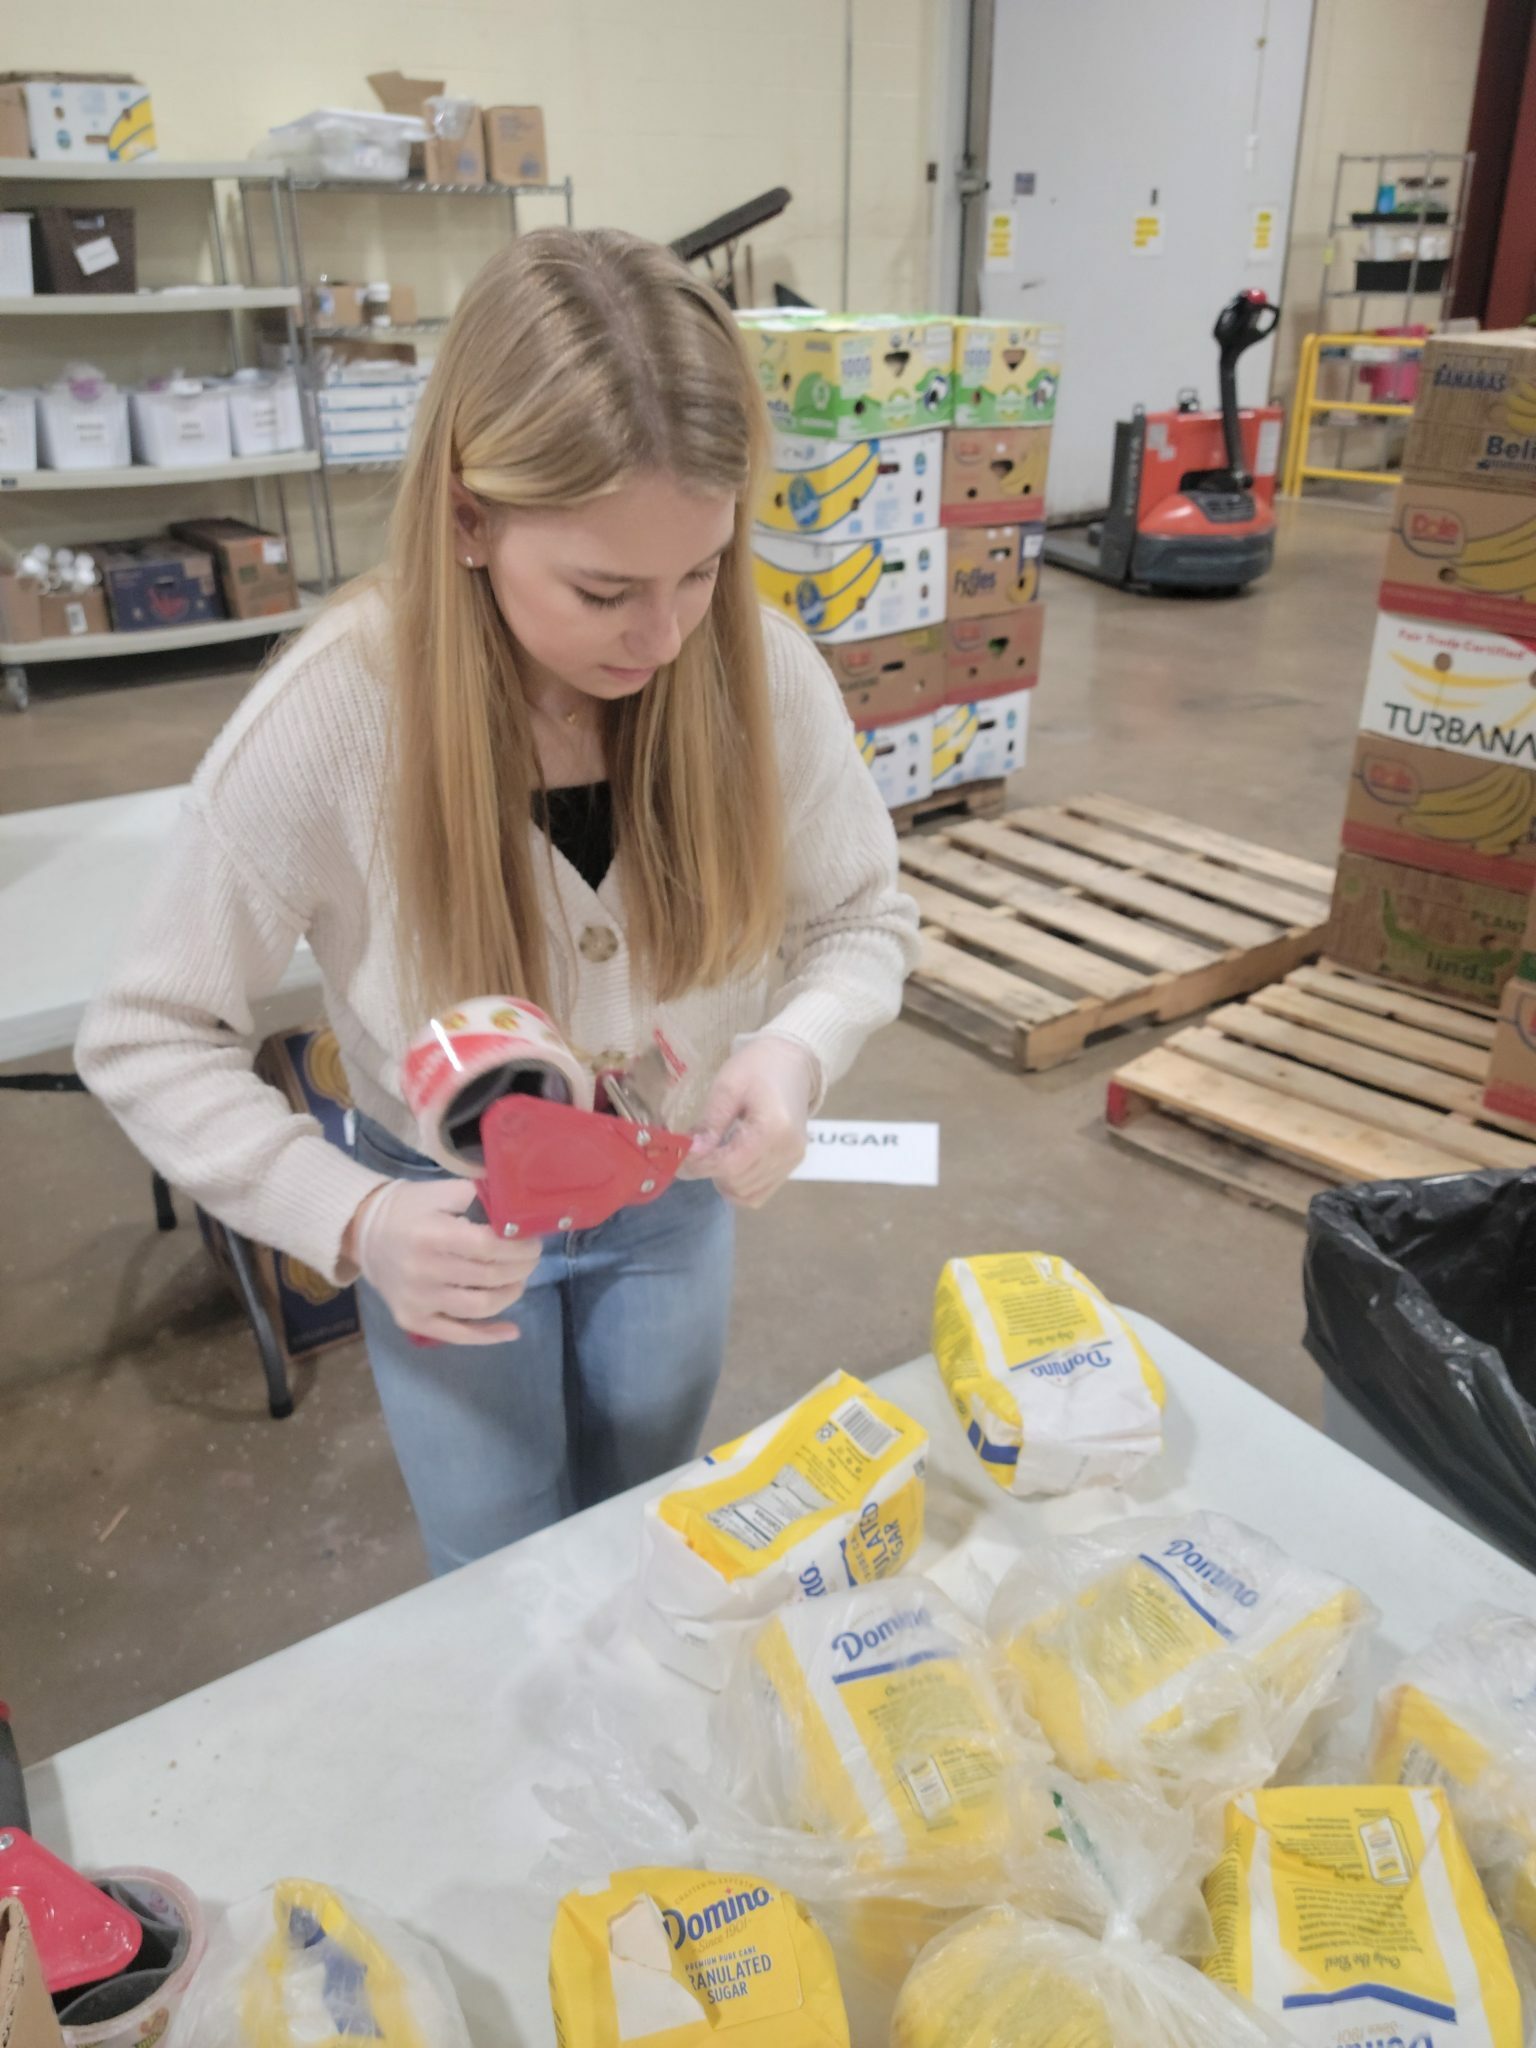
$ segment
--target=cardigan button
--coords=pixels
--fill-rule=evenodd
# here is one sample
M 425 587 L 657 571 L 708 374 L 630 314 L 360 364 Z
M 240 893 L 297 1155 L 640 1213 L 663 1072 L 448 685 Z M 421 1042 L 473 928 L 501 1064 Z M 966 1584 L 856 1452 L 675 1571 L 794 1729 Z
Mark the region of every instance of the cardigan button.
M 611 960 L 618 951 L 619 943 L 617 935 L 611 928 L 594 925 L 583 929 L 578 942 L 580 952 L 585 959 L 595 964 L 602 964 Z

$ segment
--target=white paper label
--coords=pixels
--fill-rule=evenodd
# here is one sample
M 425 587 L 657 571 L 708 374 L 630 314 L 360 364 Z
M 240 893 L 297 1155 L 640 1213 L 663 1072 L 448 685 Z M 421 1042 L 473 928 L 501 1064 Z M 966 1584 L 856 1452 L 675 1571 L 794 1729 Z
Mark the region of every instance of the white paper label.
M 1281 422 L 1277 420 L 1267 420 L 1261 425 L 1258 437 L 1255 459 L 1255 475 L 1263 477 L 1272 476 L 1276 473 L 1281 437 Z
M 84 606 L 77 601 L 66 602 L 64 611 L 67 633 L 71 637 L 83 634 L 87 631 L 87 620 Z
M 262 562 L 268 565 L 281 565 L 287 562 L 287 548 L 284 541 L 276 539 L 265 539 L 262 543 Z
M 78 245 L 75 250 L 75 259 L 83 275 L 94 275 L 117 264 L 119 259 L 115 244 L 110 236 L 104 235 Z
M 798 1180 L 933 1187 L 939 1184 L 939 1126 L 935 1123 L 894 1123 L 845 1120 L 820 1120 L 809 1125 L 807 1155 L 793 1177 Z

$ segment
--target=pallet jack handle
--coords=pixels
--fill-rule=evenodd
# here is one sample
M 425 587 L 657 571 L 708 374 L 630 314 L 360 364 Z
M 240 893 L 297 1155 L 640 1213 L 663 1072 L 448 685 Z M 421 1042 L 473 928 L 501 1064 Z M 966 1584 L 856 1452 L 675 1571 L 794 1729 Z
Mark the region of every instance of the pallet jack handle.
M 1238 489 L 1246 490 L 1252 485 L 1252 476 L 1245 468 L 1236 387 L 1236 365 L 1241 354 L 1273 333 L 1282 309 L 1278 302 L 1271 302 L 1261 288 L 1249 288 L 1235 295 L 1220 311 L 1212 333 L 1218 345 L 1220 397 L 1227 464 Z

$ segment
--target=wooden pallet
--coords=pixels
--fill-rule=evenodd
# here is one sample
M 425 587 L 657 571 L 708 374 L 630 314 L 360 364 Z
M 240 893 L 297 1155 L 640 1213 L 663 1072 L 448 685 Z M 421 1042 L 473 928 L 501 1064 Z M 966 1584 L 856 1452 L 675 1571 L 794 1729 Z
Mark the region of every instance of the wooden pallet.
M 969 821 L 902 843 L 903 885 L 918 902 L 923 924 L 921 963 L 907 986 L 906 1007 L 1027 1070 L 1047 1068 L 1078 1055 L 1091 1039 L 1138 1020 L 1169 1021 L 1274 981 L 1321 950 L 1332 890 L 1332 870 L 1119 799 L 1093 795 L 1054 806 L 1013 810 L 993 822 Z
M 898 835 L 904 835 L 936 822 L 968 818 L 980 820 L 995 818 L 1003 811 L 1006 799 L 1007 778 L 982 780 L 933 794 L 929 798 L 898 807 L 891 814 Z
M 1327 1185 L 1495 1168 L 1536 1167 L 1536 1141 L 1517 1124 L 1487 1115 L 1480 1097 L 1496 1020 L 1453 1002 L 1418 996 L 1324 960 L 1213 1014 L 1117 1071 L 1108 1087 L 1107 1116 L 1116 1139 L 1263 1204 L 1304 1215 L 1312 1196 Z

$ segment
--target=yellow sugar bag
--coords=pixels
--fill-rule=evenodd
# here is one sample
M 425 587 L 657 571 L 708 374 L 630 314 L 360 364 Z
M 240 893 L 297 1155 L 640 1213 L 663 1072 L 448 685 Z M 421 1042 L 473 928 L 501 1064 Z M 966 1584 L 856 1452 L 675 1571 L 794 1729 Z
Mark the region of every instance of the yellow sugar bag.
M 657 1656 L 670 1667 L 716 1689 L 722 1684 L 743 1624 L 755 1622 L 789 1601 L 813 1599 L 896 1572 L 906 1563 L 922 1538 L 928 1437 L 918 1423 L 852 1376 L 841 1372 L 824 1380 L 794 1407 L 697 1461 L 645 1508 L 639 1606 L 639 1630 Z
M 1446 1793 L 1459 1830 L 1487 1888 L 1491 1903 L 1507 1927 L 1536 1942 L 1536 1622 L 1522 1615 L 1475 1608 L 1409 1659 L 1377 1698 L 1368 1770 L 1380 1782 L 1438 1786 Z
M 1205 1969 L 1286 2026 L 1301 2048 L 1350 2048 L 1401 2043 L 1403 2048 L 1522 2048 L 1521 2003 L 1505 1946 L 1442 1792 L 1429 1788 L 1301 1786 L 1251 1792 L 1227 1808 L 1225 1851 L 1204 1886 L 1218 1947 Z
M 987 1623 L 1020 1687 L 1021 1700 L 1067 1770 L 1080 1778 L 1125 1777 L 1175 1802 L 1213 1792 L 1225 1796 L 1271 1777 L 1316 1709 L 1331 1700 L 1353 1639 L 1373 1614 L 1368 1602 L 1343 1580 L 1292 1561 L 1269 1539 L 1226 1517 L 1196 1510 L 1179 1517 L 1136 1518 L 1032 1547 L 1000 1584 Z
M 1123 1482 L 1161 1451 L 1164 1391 L 1161 1377 L 1136 1333 L 1085 1275 L 1059 1256 L 1030 1253 L 951 1260 L 940 1277 L 934 1304 L 933 1349 L 952 1404 L 985 1471 L 1002 1489 L 1015 1495 L 1058 1494 L 1091 1482 Z
M 613 1874 L 605 1888 L 568 1894 L 559 1906 L 551 1942 L 550 1985 L 557 2048 L 705 2048 L 723 2034 L 738 2048 L 849 2048 L 849 2029 L 832 1951 L 824 1935 L 796 1900 L 758 1877 L 689 1870 L 644 1868 Z

